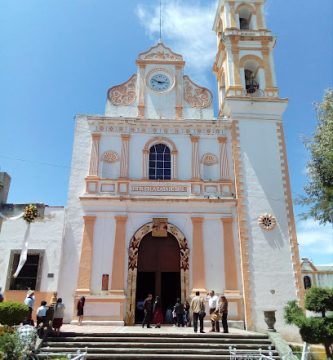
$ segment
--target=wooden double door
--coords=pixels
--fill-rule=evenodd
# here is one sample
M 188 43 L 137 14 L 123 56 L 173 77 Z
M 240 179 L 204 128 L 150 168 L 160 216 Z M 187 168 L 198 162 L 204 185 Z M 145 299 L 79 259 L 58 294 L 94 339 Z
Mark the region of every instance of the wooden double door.
M 168 237 L 155 237 L 149 232 L 141 241 L 139 249 L 138 260 L 137 285 L 136 290 L 136 309 L 135 316 L 136 322 L 141 322 L 143 317 L 142 304 L 148 293 L 152 293 L 154 298 L 159 295 L 162 303 L 163 315 L 165 316 L 166 310 L 173 307 L 181 293 L 180 278 L 180 250 L 178 242 L 174 236 L 168 233 Z

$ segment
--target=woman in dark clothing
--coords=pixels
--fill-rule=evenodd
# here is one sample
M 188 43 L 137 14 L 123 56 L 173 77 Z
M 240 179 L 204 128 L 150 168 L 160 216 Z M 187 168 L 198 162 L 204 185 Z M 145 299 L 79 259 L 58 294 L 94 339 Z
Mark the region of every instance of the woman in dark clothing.
M 77 304 L 77 311 L 78 321 L 78 325 L 82 325 L 82 324 L 84 313 L 85 298 L 83 295 L 79 300 Z
M 159 328 L 161 327 L 161 323 L 163 323 L 163 318 L 162 307 L 161 302 L 159 296 L 156 296 L 156 297 L 153 308 L 153 322 L 154 322 L 156 326 L 154 327 Z
M 180 327 L 180 326 L 184 327 L 184 307 L 179 298 L 177 298 L 177 301 L 175 305 L 175 311 L 177 318 L 177 326 Z

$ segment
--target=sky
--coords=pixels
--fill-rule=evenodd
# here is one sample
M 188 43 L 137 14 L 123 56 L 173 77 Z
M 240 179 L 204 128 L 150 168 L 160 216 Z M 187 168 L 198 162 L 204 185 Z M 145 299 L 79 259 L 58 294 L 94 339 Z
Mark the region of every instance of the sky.
M 9 173 L 12 179 L 8 202 L 19 203 L 41 202 L 50 205 L 66 205 L 74 129 L 74 118 L 76 114 L 104 114 L 107 89 L 128 79 L 136 70 L 135 60 L 138 54 L 156 43 L 159 37 L 159 0 L 0 0 L 0 170 Z M 301 194 L 306 180 L 306 164 L 308 156 L 301 139 L 312 134 L 316 125 L 316 115 L 312 104 L 321 100 L 325 89 L 333 86 L 333 0 L 267 0 L 265 9 L 268 28 L 278 37 L 274 54 L 276 74 L 281 97 L 289 97 L 289 105 L 283 117 L 293 198 Z M 211 89 L 216 97 L 216 82 L 211 70 L 216 50 L 216 41 L 212 27 L 217 4 L 215 0 L 162 0 L 162 41 L 176 52 L 182 54 L 186 62 L 185 72 L 195 81 Z M 297 232 L 301 256 L 310 258 L 317 264 L 333 263 L 333 234 L 331 225 L 321 226 L 313 220 L 301 220 L 299 214 L 305 209 L 295 206 Z

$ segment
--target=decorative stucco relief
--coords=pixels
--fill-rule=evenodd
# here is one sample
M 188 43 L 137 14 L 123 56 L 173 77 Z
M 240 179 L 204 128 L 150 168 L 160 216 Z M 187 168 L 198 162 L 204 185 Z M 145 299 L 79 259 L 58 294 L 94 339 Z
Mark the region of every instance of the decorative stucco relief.
M 273 215 L 266 213 L 258 217 L 258 223 L 261 228 L 266 231 L 270 231 L 273 230 L 276 225 L 276 219 Z
M 181 55 L 174 53 L 171 49 L 167 47 L 162 43 L 158 43 L 158 44 L 152 47 L 147 51 L 140 54 L 138 59 L 141 60 L 157 60 L 176 61 L 183 61 L 183 59 Z
M 119 161 L 119 156 L 117 152 L 110 150 L 105 152 L 104 153 L 102 156 L 102 160 L 106 162 L 111 163 Z
M 191 107 L 196 108 L 206 108 L 210 106 L 212 102 L 212 94 L 207 88 L 201 87 L 194 83 L 189 77 L 185 75 L 183 78 L 184 80 L 184 98 L 185 100 Z
M 218 159 L 217 156 L 211 153 L 207 153 L 203 155 L 201 162 L 205 165 L 209 166 L 214 165 L 218 163 Z
M 137 76 L 135 73 L 128 81 L 122 84 L 113 87 L 109 89 L 108 94 L 108 98 L 111 102 L 112 104 L 117 106 L 121 105 L 125 105 L 126 106 L 131 104 L 135 101 L 136 97 L 136 86 Z

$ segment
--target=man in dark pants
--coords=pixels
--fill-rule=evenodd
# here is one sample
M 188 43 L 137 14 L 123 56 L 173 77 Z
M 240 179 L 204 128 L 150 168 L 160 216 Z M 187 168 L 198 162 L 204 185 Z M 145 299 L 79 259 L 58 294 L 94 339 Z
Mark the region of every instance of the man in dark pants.
M 148 294 L 147 298 L 145 299 L 143 304 L 144 314 L 144 318 L 142 324 L 142 326 L 143 328 L 145 324 L 147 324 L 147 328 L 151 328 L 150 324 L 152 316 L 153 305 L 152 298 L 152 294 Z
M 175 306 L 175 310 L 177 318 L 177 326 L 180 327 L 180 326 L 184 327 L 184 307 L 180 300 L 180 298 L 177 298 Z
M 195 297 L 192 299 L 190 308 L 191 308 L 193 315 L 193 320 L 194 332 L 197 333 L 198 329 L 197 330 L 198 320 L 199 318 L 200 326 L 200 333 L 204 333 L 203 327 L 203 323 L 204 317 L 200 317 L 199 315 L 200 311 L 204 311 L 205 310 L 205 306 L 204 301 L 200 296 L 200 292 L 198 291 L 197 290 Z

